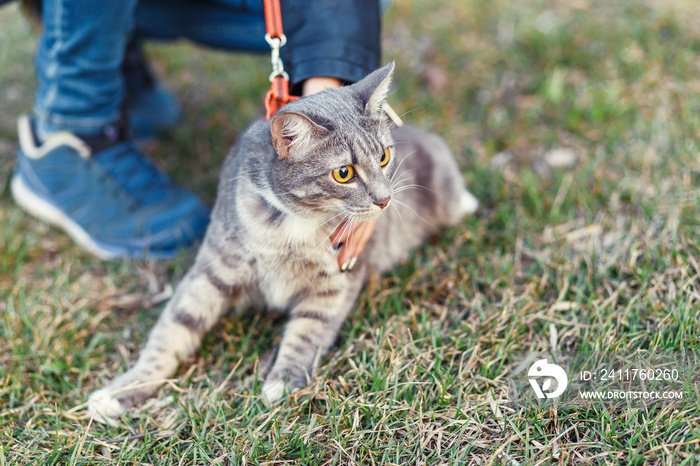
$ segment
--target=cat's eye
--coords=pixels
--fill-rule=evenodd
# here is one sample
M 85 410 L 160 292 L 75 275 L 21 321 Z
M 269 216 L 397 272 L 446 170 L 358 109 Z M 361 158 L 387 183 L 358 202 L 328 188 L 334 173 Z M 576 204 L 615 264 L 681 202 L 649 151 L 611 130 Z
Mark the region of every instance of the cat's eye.
M 346 165 L 335 169 L 332 173 L 335 180 L 341 183 L 347 182 L 353 178 L 354 172 L 352 166 Z
M 384 167 L 389 162 L 390 158 L 390 150 L 388 147 L 384 149 L 384 152 L 381 159 L 380 160 L 380 166 Z

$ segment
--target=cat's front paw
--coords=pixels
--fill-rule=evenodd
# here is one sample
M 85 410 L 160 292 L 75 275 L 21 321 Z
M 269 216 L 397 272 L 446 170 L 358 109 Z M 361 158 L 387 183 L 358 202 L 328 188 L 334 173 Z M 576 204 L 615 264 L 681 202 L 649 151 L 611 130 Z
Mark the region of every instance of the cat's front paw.
M 129 373 L 126 373 L 112 382 L 104 388 L 96 391 L 91 394 L 88 399 L 88 411 L 96 414 L 95 419 L 104 418 L 109 423 L 108 419 L 117 417 L 124 413 L 128 409 L 141 403 L 154 394 L 156 385 L 151 383 L 144 383 L 143 378 L 134 375 Z
M 97 420 L 111 424 L 115 423 L 114 419 L 124 413 L 126 409 L 122 405 L 120 401 L 116 397 L 112 395 L 112 391 L 108 389 L 102 389 L 94 392 L 88 397 L 88 412 Z
M 299 390 L 305 386 L 311 381 L 306 371 L 302 371 L 297 368 L 280 368 L 271 371 L 262 387 L 262 397 L 266 404 L 271 405 L 280 400 L 283 396 L 291 394 Z
M 262 395 L 264 402 L 268 405 L 272 405 L 281 399 L 285 394 L 287 395 L 299 389 L 298 387 L 294 387 L 287 384 L 281 380 L 274 381 L 267 381 L 263 384 L 262 391 Z

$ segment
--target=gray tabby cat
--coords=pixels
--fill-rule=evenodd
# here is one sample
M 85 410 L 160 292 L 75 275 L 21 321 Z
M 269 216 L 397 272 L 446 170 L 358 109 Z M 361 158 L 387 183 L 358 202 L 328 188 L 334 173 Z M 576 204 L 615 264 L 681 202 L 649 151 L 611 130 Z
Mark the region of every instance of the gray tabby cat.
M 152 395 L 160 382 L 173 374 L 180 361 L 190 356 L 198 347 L 203 336 L 231 304 L 239 303 L 245 297 L 270 309 L 288 312 L 289 320 L 275 359 L 263 385 L 263 397 L 270 403 L 310 382 L 316 360 L 329 350 L 371 270 L 385 271 L 401 260 L 430 233 L 442 226 L 459 222 L 463 215 L 475 211 L 478 202 L 465 188 L 457 166 L 444 142 L 435 135 L 412 127 L 392 128 L 382 109 L 388 92 L 393 68 L 391 63 L 351 86 L 326 91 L 288 104 L 270 121 L 256 120 L 241 136 L 225 161 L 210 226 L 196 260 L 163 312 L 136 364 L 111 384 L 89 396 L 89 409 L 104 416 L 115 416 Z M 359 260 L 342 273 L 336 262 L 338 253 L 329 239 L 343 219 L 347 225 L 379 218 L 375 231 Z

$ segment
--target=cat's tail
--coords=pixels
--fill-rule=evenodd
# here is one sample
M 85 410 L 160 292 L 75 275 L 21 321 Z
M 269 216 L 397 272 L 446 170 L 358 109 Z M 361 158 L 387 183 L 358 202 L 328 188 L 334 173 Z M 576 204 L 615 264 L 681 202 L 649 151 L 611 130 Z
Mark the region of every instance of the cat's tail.
M 456 202 L 452 203 L 452 206 L 449 210 L 448 216 L 445 222 L 448 225 L 459 225 L 466 215 L 474 214 L 477 210 L 479 206 L 479 200 L 467 189 L 464 187 L 460 194 L 456 194 L 452 199 L 456 198 Z M 461 182 L 459 184 L 463 186 Z
M 461 216 L 475 213 L 479 206 L 479 201 L 469 190 L 465 189 L 462 193 L 460 199 L 460 206 Z

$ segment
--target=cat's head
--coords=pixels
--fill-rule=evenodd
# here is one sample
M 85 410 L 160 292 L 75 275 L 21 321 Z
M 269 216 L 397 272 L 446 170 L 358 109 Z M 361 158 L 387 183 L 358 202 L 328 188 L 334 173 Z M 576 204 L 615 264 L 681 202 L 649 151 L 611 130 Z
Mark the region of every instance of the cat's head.
M 321 92 L 290 103 L 274 116 L 270 123 L 271 137 L 278 159 L 271 165 L 270 182 L 277 197 L 288 209 L 304 217 L 330 217 L 338 215 L 338 222 L 346 215 L 352 220 L 369 221 L 377 218 L 391 201 L 392 190 L 391 179 L 397 168 L 394 145 L 390 131 L 390 122 L 382 108 L 388 93 L 394 67 L 393 63 L 377 70 L 353 85 Z

